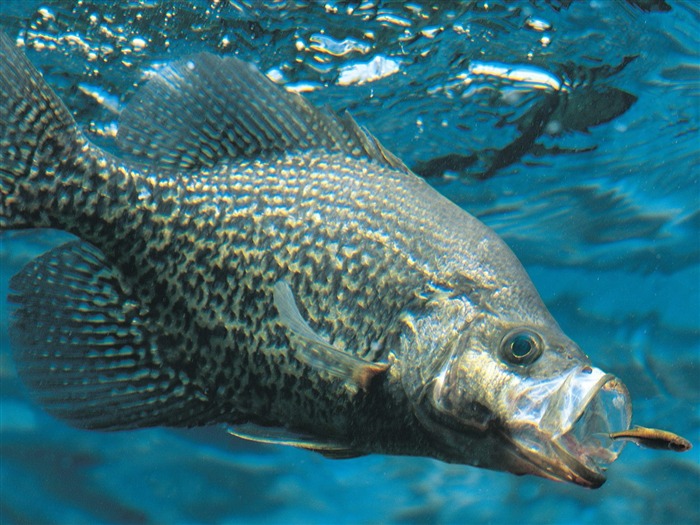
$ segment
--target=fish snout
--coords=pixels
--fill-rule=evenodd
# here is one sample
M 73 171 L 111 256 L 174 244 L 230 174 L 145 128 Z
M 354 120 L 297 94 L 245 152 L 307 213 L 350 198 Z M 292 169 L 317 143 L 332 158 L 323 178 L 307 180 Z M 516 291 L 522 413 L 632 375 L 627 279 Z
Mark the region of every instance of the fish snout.
M 534 381 L 529 385 L 514 399 L 515 417 L 509 428 L 509 438 L 515 446 L 517 453 L 529 466 L 528 473 L 559 480 L 568 481 L 591 488 L 596 488 L 603 484 L 607 467 L 616 460 L 624 445 L 609 439 L 610 433 L 629 428 L 632 416 L 629 392 L 625 386 L 618 378 L 599 369 L 588 366 L 580 366 L 571 370 L 562 377 L 554 380 Z

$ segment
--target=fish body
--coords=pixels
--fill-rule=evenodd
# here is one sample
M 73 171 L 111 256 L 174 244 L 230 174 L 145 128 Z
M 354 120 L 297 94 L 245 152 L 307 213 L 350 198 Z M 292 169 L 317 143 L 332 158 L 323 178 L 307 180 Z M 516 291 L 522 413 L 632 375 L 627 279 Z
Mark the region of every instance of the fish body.
M 340 458 L 375 453 L 424 456 L 521 474 L 529 473 L 595 488 L 605 482 L 604 467 L 618 456 L 618 444 L 602 449 L 593 436 L 628 428 L 631 415 L 628 392 L 620 381 L 592 366 L 579 347 L 560 331 L 516 257 L 492 230 L 436 192 L 348 116 L 322 112 L 238 60 L 203 54 L 174 62 L 146 84 L 122 113 L 118 137 L 123 156 L 112 156 L 89 142 L 46 82 L 7 36 L 0 36 L 0 197 L 0 230 L 49 227 L 67 231 L 78 237 L 32 261 L 12 280 L 10 299 L 16 306 L 10 335 L 20 375 L 38 401 L 55 415 L 79 427 L 112 430 L 147 427 L 225 424 L 238 437 L 297 446 Z
M 614 440 L 629 440 L 644 448 L 649 448 L 659 450 L 671 450 L 677 452 L 684 452 L 692 449 L 692 444 L 686 439 L 678 435 L 668 431 L 638 426 L 632 428 L 627 430 L 611 433 L 609 437 Z

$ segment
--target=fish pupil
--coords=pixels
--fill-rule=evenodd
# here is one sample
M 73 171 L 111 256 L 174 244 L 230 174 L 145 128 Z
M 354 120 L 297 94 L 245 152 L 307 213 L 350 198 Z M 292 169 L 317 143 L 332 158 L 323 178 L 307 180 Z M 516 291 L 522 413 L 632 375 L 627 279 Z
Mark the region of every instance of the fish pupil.
M 525 357 L 532 351 L 533 345 L 531 338 L 526 335 L 517 335 L 513 340 L 511 344 L 511 351 L 513 356 L 518 359 L 521 359 Z

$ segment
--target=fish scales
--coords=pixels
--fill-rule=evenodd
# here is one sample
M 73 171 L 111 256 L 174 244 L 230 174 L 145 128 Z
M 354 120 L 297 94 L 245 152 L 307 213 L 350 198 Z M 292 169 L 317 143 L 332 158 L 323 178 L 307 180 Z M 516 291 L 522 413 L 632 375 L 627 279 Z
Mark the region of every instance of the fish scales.
M 605 482 L 605 470 L 623 448 L 617 438 L 601 445 L 598 436 L 616 436 L 631 425 L 629 392 L 618 379 L 592 366 L 579 347 L 560 331 L 516 257 L 492 230 L 436 192 L 348 116 L 316 109 L 300 96 L 286 91 L 244 62 L 203 53 L 172 62 L 142 86 L 120 115 L 117 156 L 97 148 L 82 134 L 66 108 L 15 44 L 0 32 L 0 230 L 49 227 L 64 230 L 78 237 L 29 262 L 11 281 L 9 298 L 15 305 L 10 335 L 19 373 L 37 400 L 53 414 L 81 427 L 119 430 L 159 425 L 192 426 L 222 423 L 237 437 L 300 447 L 340 459 L 373 453 L 415 455 L 567 481 L 594 488 Z

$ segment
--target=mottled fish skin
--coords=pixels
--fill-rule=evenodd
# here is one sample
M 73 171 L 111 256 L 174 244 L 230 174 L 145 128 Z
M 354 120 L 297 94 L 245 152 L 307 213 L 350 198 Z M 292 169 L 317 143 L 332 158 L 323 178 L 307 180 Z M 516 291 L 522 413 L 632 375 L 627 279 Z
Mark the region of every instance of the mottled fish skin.
M 309 439 L 276 440 L 344 457 L 371 452 L 422 455 L 521 473 L 529 472 L 598 487 L 605 478 L 541 472 L 516 454 L 497 454 L 513 437 L 505 428 L 510 411 L 503 394 L 527 366 L 528 380 L 560 375 L 588 358 L 558 329 L 517 259 L 494 232 L 415 176 L 349 117 L 318 112 L 297 95 L 286 93 L 237 59 L 198 55 L 175 64 L 140 91 L 122 116 L 118 141 L 128 156 L 117 158 L 92 145 L 80 132 L 70 114 L 12 41 L 2 34 L 1 43 L 0 229 L 52 227 L 75 234 L 80 240 L 54 249 L 31 263 L 13 279 L 11 299 L 17 306 L 11 335 L 20 374 L 46 409 L 80 427 L 116 430 L 156 425 L 191 426 L 217 423 L 278 427 Z M 279 282 L 289 287 L 303 320 L 329 345 L 375 367 L 362 386 L 300 358 L 306 350 L 278 314 L 272 293 Z M 525 325 L 547 345 L 547 359 L 505 362 L 498 349 L 506 333 Z M 438 383 L 447 392 L 446 366 L 453 364 L 465 383 L 452 393 L 470 397 L 453 421 L 449 402 L 429 397 Z M 425 418 L 442 422 L 445 409 L 449 437 L 435 432 Z M 462 366 L 462 352 L 476 356 L 478 367 Z M 429 401 L 439 405 L 438 415 L 417 410 Z

